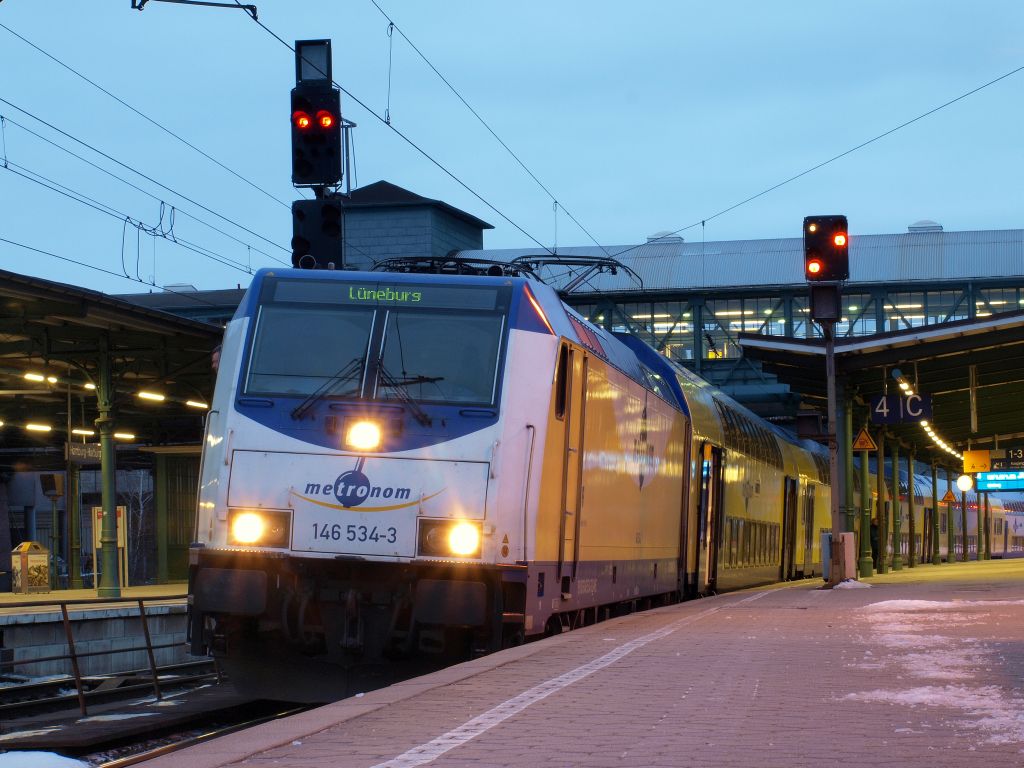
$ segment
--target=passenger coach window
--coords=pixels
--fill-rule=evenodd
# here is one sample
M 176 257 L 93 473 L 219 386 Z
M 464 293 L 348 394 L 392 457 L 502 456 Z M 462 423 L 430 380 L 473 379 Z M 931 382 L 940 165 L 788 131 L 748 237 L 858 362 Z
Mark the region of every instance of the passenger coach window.
M 308 395 L 326 386 L 328 395 L 351 396 L 359 394 L 363 366 L 373 318 L 373 311 L 355 307 L 332 308 L 310 306 L 264 305 L 260 310 L 245 390 L 247 394 Z

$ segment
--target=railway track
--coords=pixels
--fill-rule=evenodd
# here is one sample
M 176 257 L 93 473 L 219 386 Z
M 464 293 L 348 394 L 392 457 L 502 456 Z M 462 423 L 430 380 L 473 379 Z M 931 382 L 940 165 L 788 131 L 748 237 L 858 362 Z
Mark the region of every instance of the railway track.
M 195 725 L 179 724 L 174 731 L 140 741 L 102 748 L 77 757 L 98 768 L 123 768 L 165 755 L 233 733 L 296 714 L 312 707 L 306 706 L 287 705 L 279 702 L 253 702 L 242 707 L 217 713 L 207 713 L 197 716 Z M 218 721 L 211 725 L 211 718 Z
M 68 676 L 38 681 L 28 681 L 0 687 L 0 720 L 4 725 L 0 730 L 9 731 L 25 718 L 78 707 L 80 703 L 73 678 Z M 109 702 L 114 702 L 153 691 L 152 673 L 148 670 L 138 670 L 117 674 L 82 677 L 84 699 L 90 707 Z M 219 672 L 212 660 L 205 659 L 157 667 L 160 689 L 178 690 L 219 679 Z

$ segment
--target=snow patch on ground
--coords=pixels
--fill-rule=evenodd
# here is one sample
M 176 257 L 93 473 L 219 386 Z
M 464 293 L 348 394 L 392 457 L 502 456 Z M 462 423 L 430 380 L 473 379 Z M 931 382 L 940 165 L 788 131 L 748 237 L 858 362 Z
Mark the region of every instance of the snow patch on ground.
M 1024 743 L 1024 699 L 1007 696 L 998 686 L 976 686 L 948 685 L 944 686 L 927 686 L 900 691 L 878 690 L 847 694 L 844 699 L 855 701 L 889 703 L 913 706 L 943 707 L 962 711 L 965 716 L 977 716 L 976 720 L 957 718 L 957 724 L 962 727 L 978 730 L 987 735 L 986 742 L 990 744 Z
M 921 611 L 958 610 L 974 607 L 989 609 L 999 606 L 1017 606 L 1024 605 L 1024 600 L 964 600 L 942 601 L 910 600 L 889 600 L 867 605 L 862 610 L 870 612 L 875 611 Z
M 19 739 L 34 736 L 40 736 L 49 734 L 57 731 L 62 730 L 63 726 L 49 726 L 40 729 L 20 731 L 8 733 L 0 736 L 0 742 L 5 741 Z M 0 762 L 0 766 L 4 765 Z
M 973 638 L 939 634 L 943 629 L 993 622 L 992 613 L 1001 609 L 1024 605 L 1024 600 L 937 601 L 921 600 L 889 600 L 872 604 L 863 609 L 870 630 L 856 638 L 862 643 L 887 649 L 882 655 L 868 650 L 861 661 L 850 666 L 861 669 L 877 669 L 880 665 L 897 673 L 897 679 L 936 680 L 939 684 L 888 690 L 879 689 L 847 694 L 843 700 L 908 706 L 946 708 L 958 714 L 950 718 L 952 727 L 979 732 L 988 744 L 1024 743 L 1024 698 L 997 685 L 973 685 L 969 682 L 998 663 L 995 646 Z
M 845 580 L 835 585 L 832 589 L 867 589 L 871 588 L 871 585 L 866 583 L 850 579 L 849 580 Z
M 47 752 L 19 751 L 17 752 L 8 752 L 0 754 L 0 768 L 90 768 L 88 763 Z
M 117 713 L 102 715 L 91 716 L 78 719 L 76 723 L 97 722 L 108 722 L 131 719 L 141 717 L 155 716 L 159 713 L 153 712 L 138 712 L 136 713 Z
M 919 648 L 929 648 L 949 645 L 952 641 L 947 637 L 936 635 L 890 634 L 880 634 L 874 637 L 874 641 L 888 648 L 900 649 Z
M 908 653 L 900 659 L 900 665 L 903 670 L 915 677 L 930 679 L 943 679 L 948 680 L 973 679 L 978 657 L 988 650 L 984 647 L 975 647 L 968 649 L 932 650 L 925 653 Z

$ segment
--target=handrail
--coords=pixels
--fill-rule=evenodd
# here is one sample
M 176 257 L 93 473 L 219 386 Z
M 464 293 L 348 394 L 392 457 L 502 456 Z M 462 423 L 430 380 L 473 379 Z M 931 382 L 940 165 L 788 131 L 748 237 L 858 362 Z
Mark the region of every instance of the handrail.
M 182 646 L 175 642 L 154 644 L 149 630 L 147 614 L 147 602 L 149 608 L 158 607 L 154 604 L 187 598 L 186 594 L 145 597 L 131 597 L 109 598 L 81 598 L 75 599 L 20 602 L 11 605 L 19 608 L 34 607 L 53 607 L 59 609 L 67 641 L 68 653 L 54 656 L 6 661 L 0 661 L 0 670 L 50 661 L 69 660 L 71 665 L 81 714 L 87 716 L 87 709 L 83 679 L 79 665 L 80 658 L 146 651 L 153 690 L 157 700 L 162 698 L 154 652 L 156 650 Z M 76 648 L 68 606 L 111 604 L 134 604 L 138 609 L 144 644 L 142 648 L 123 648 L 94 651 L 80 651 Z
M 63 600 L 21 601 L 0 604 L 0 608 L 48 607 L 53 606 L 59 609 L 61 605 L 87 605 L 117 603 L 136 603 L 141 599 L 137 597 L 111 597 L 107 598 L 97 597 L 95 598 L 79 598 Z M 178 594 L 154 596 L 141 598 L 147 602 L 152 602 L 187 599 L 187 592 Z

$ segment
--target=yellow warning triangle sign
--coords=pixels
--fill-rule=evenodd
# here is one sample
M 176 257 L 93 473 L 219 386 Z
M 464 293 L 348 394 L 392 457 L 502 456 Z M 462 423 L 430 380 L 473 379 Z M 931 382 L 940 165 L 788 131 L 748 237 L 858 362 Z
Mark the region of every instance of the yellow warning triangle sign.
M 957 499 L 951 490 L 947 489 L 945 494 L 941 500 L 944 503 L 956 503 Z
M 855 451 L 877 451 L 877 445 L 865 428 L 862 428 L 858 434 L 853 444 L 852 449 Z

